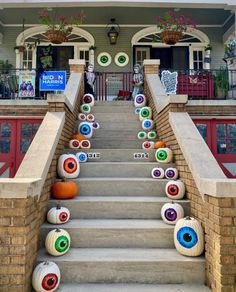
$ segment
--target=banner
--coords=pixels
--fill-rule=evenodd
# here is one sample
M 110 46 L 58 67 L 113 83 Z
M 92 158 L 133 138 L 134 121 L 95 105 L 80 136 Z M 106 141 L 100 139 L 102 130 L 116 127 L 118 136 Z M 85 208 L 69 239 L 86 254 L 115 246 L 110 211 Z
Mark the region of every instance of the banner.
M 174 94 L 175 96 L 177 89 L 178 77 L 178 73 L 176 72 L 171 72 L 167 70 L 163 70 L 161 74 L 161 81 L 163 86 L 165 90 L 167 95 Z
M 66 71 L 45 71 L 40 74 L 40 80 L 39 85 L 40 91 L 64 91 L 66 86 Z
M 33 70 L 23 70 L 19 72 L 19 97 L 35 97 L 35 84 L 36 72 Z

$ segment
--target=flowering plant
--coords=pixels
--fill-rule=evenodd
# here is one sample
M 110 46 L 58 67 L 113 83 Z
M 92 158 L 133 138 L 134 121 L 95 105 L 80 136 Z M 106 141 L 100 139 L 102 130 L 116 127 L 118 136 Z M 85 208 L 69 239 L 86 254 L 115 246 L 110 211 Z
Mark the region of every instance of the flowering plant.
M 161 29 L 163 31 L 177 31 L 182 32 L 187 30 L 187 28 L 196 28 L 196 22 L 190 17 L 186 17 L 182 15 L 180 16 L 175 16 L 173 11 L 171 10 L 170 10 L 167 12 L 162 16 L 158 16 L 156 19 L 157 27 Z
M 83 11 L 82 11 L 75 17 L 71 17 L 67 19 L 66 17 L 62 15 L 57 18 L 52 18 L 47 11 L 44 11 L 39 13 L 39 22 L 42 24 L 46 25 L 48 28 L 48 30 L 55 30 L 65 32 L 63 33 L 68 34 L 72 32 L 73 28 L 73 26 L 76 26 L 81 25 L 85 18 L 85 15 Z

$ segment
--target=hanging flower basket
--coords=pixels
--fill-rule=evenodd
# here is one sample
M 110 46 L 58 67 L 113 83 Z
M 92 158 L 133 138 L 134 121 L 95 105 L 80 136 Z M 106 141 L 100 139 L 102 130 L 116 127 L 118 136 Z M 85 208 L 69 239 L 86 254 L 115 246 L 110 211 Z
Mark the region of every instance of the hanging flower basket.
M 183 35 L 181 31 L 165 30 L 166 31 L 162 31 L 160 35 L 162 42 L 169 45 L 174 45 L 178 42 L 179 42 Z
M 48 30 L 46 33 L 46 35 L 50 42 L 54 44 L 60 44 L 64 42 L 67 42 L 68 40 L 66 32 L 59 30 Z

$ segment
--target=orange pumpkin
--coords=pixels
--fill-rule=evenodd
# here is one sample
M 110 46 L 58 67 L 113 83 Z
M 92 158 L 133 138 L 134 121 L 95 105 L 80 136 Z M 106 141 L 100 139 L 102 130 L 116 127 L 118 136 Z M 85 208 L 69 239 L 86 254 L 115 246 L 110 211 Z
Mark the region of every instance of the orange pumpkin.
M 56 182 L 52 185 L 51 192 L 53 198 L 61 200 L 67 199 L 71 199 L 75 197 L 78 193 L 79 189 L 78 190 L 78 185 L 73 181 L 58 181 L 60 182 Z
M 79 134 L 75 134 L 70 138 L 73 139 L 80 141 L 85 140 L 86 140 L 86 138 L 83 134 L 77 133 Z
M 156 141 L 154 144 L 154 148 L 156 149 L 160 148 L 164 148 L 165 146 L 165 145 L 164 141 L 159 140 L 161 141 Z

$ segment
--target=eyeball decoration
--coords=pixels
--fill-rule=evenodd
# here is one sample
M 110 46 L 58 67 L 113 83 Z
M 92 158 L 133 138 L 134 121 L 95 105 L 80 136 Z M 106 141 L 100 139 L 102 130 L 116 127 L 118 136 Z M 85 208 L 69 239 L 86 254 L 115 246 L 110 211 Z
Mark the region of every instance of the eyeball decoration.
M 172 162 L 173 157 L 173 153 L 171 149 L 169 148 L 160 148 L 156 150 L 155 157 L 157 162 L 165 163 L 169 163 Z
M 204 249 L 204 234 L 203 229 L 200 222 L 197 220 L 191 217 L 187 217 L 180 219 L 176 224 L 174 230 L 174 242 L 176 250 L 181 254 L 187 256 L 199 256 L 203 253 Z
M 146 141 L 142 143 L 142 149 L 153 149 L 154 147 L 154 142 L 148 141 Z
M 164 222 L 171 225 L 175 225 L 178 220 L 184 217 L 184 211 L 183 207 L 180 204 L 172 202 L 171 203 L 167 203 L 162 206 L 161 212 L 161 216 Z
M 89 104 L 84 104 L 80 106 L 80 111 L 83 113 L 87 114 L 91 112 L 91 108 Z
M 82 140 L 81 143 L 81 148 L 84 149 L 90 149 L 91 147 L 91 142 L 88 140 Z
M 146 132 L 142 131 L 138 132 L 138 139 L 146 139 L 147 137 L 147 136 Z
M 146 102 L 146 98 L 145 95 L 141 94 L 137 94 L 134 99 L 134 106 L 138 108 L 141 108 L 145 106 L 147 101 Z
M 85 94 L 83 97 L 83 103 L 91 106 L 92 108 L 94 106 L 95 100 L 93 95 L 91 94 Z
M 180 180 L 171 180 L 166 184 L 165 191 L 167 196 L 172 199 L 177 200 L 182 199 L 184 197 L 185 193 L 185 187 L 184 183 Z
M 88 158 L 86 153 L 84 152 L 80 152 L 76 153 L 76 156 L 80 163 L 81 162 L 82 163 L 87 162 Z
M 147 134 L 147 138 L 150 139 L 155 139 L 157 137 L 157 133 L 154 131 L 149 131 Z M 154 145 L 155 147 L 155 144 Z
M 167 168 L 165 171 L 165 176 L 167 179 L 176 180 L 178 177 L 178 169 L 176 168 Z
M 95 130 L 100 128 L 100 124 L 99 123 L 94 121 L 92 124 L 92 128 Z
M 80 170 L 79 162 L 75 155 L 71 154 L 64 154 L 59 157 L 57 165 L 57 172 L 59 177 L 62 178 L 76 178 L 79 176 Z
M 60 256 L 64 254 L 69 250 L 71 241 L 69 233 L 66 230 L 57 228 L 52 230 L 47 234 L 45 242 L 45 247 L 47 251 L 50 255 L 56 256 Z
M 75 139 L 71 139 L 69 142 L 69 148 L 72 149 L 79 149 L 81 145 L 80 146 L 80 141 L 79 141 Z
M 144 120 L 145 119 L 151 119 L 152 117 L 152 111 L 150 107 L 142 107 L 139 113 L 139 117 L 140 121 Z
M 83 113 L 79 113 L 78 116 L 78 120 L 81 121 L 86 121 L 87 118 L 85 114 Z
M 53 262 L 49 261 L 46 261 L 42 262 L 36 266 L 33 272 L 32 279 L 32 285 L 35 291 L 38 292 L 45 292 L 49 291 L 51 292 L 55 291 L 58 287 L 60 283 L 61 276 L 59 267 Z
M 47 221 L 52 224 L 63 224 L 67 222 L 70 218 L 70 213 L 69 209 L 65 208 L 66 207 L 62 207 L 59 205 L 57 206 L 52 208 L 48 211 L 47 216 Z
M 151 172 L 152 177 L 156 179 L 163 179 L 164 177 L 164 170 L 162 168 L 156 167 L 157 168 L 153 168 Z
M 136 108 L 135 110 L 135 114 L 139 115 L 141 109 L 140 108 Z
M 95 118 L 93 114 L 88 114 L 86 118 L 88 122 L 94 122 Z
M 142 122 L 142 126 L 143 130 L 151 130 L 153 128 L 154 124 L 153 120 L 149 119 L 144 119 Z
M 79 133 L 80 133 L 86 137 L 84 138 L 91 138 L 93 134 L 93 129 L 91 125 L 91 123 L 86 122 L 82 122 L 81 124 L 80 122 L 78 129 Z

